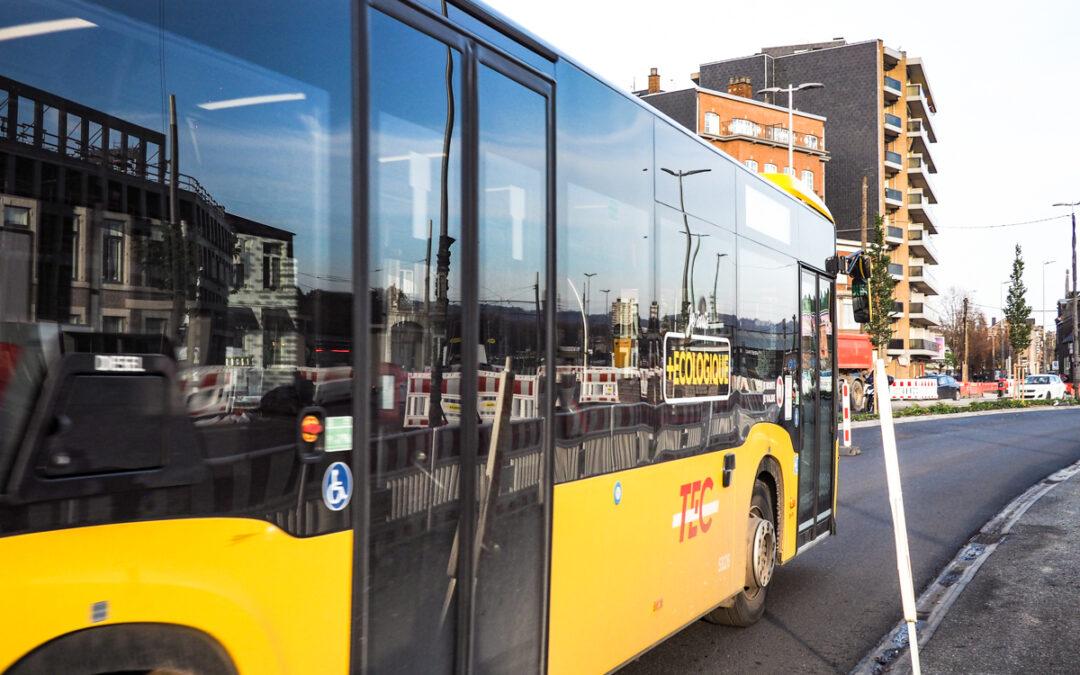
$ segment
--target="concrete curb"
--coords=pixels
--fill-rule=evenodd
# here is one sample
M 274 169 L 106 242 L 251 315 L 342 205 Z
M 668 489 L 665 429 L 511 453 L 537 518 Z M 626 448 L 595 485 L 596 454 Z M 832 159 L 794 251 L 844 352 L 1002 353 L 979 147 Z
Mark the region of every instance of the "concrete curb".
M 945 419 L 961 419 L 971 417 L 990 415 L 1044 411 L 1080 410 L 1080 405 L 1073 404 L 1061 406 L 1039 406 L 1035 407 L 953 413 L 894 418 L 894 424 L 900 424 L 924 421 L 933 421 Z M 850 423 L 853 429 L 877 426 L 881 425 L 879 420 L 864 420 Z
M 921 650 L 927 645 L 955 601 L 985 562 L 1009 533 L 1014 525 L 1035 503 L 1059 484 L 1080 473 L 1079 461 L 1048 476 L 1012 501 L 973 536 L 916 601 L 918 642 Z M 852 675 L 876 675 L 889 672 L 911 673 L 911 666 L 908 647 L 908 632 L 906 623 L 901 621 L 852 669 Z

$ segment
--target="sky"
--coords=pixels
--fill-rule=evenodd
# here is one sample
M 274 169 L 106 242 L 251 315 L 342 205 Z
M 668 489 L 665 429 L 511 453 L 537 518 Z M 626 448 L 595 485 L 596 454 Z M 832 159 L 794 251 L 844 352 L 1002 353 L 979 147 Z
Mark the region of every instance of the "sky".
M 1014 2 L 953 2 L 914 0 L 885 3 L 846 0 L 813 4 L 776 0 L 766 4 L 684 0 L 646 2 L 632 0 L 487 0 L 488 4 L 621 89 L 644 88 L 650 67 L 659 67 L 664 90 L 691 86 L 689 76 L 702 63 L 757 53 L 764 46 L 823 41 L 842 36 L 850 43 L 880 37 L 886 45 L 922 58 L 938 112 L 932 122 L 939 142 L 931 148 L 939 172 L 932 177 L 938 201 L 935 211 L 941 260 L 936 272 L 943 296 L 952 288 L 968 292 L 988 316 L 998 317 L 1017 242 L 1022 246 L 1028 302 L 1038 323 L 1053 323 L 1054 299 L 1063 295 L 1065 270 L 1071 266 L 1069 218 L 1013 227 L 986 227 L 1067 215 L 1068 210 L 1051 206 L 1056 202 L 1080 201 L 1080 88 L 1074 84 L 1080 60 L 1077 44 L 1080 4 L 1071 0 Z M 1044 267 L 1046 303 L 1042 301 Z

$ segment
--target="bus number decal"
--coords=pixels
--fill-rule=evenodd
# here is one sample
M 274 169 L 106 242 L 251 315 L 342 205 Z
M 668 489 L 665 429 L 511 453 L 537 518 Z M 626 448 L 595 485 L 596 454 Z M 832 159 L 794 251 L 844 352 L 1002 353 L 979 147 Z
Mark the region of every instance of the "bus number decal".
M 708 493 L 714 489 L 714 483 L 712 477 L 707 477 L 703 480 L 698 480 L 681 485 L 679 492 L 682 504 L 681 511 L 673 514 L 672 527 L 679 529 L 679 542 L 696 537 L 699 530 L 703 534 L 707 533 L 711 526 L 712 516 L 719 511 L 719 499 L 708 500 Z

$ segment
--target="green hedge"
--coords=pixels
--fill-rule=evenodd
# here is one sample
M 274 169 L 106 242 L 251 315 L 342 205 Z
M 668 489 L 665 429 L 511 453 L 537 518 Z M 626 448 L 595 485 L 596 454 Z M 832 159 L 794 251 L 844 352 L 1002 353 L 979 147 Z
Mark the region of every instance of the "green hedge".
M 955 406 L 942 403 L 937 403 L 927 406 L 913 406 L 893 410 L 893 417 L 897 418 L 936 415 L 955 414 L 967 412 L 1068 405 L 1076 405 L 1072 399 L 1046 400 L 993 399 L 989 400 L 977 400 L 966 406 Z M 878 416 L 877 412 L 855 414 L 852 419 L 856 421 L 877 420 Z

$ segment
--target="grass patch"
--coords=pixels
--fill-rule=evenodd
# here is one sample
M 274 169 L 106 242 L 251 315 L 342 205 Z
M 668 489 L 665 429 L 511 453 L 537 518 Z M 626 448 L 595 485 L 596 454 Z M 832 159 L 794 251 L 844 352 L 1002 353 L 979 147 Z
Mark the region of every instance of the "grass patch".
M 893 418 L 915 417 L 933 415 L 943 415 L 969 412 L 1054 406 L 1064 406 L 1077 405 L 1072 399 L 1046 400 L 994 399 L 990 400 L 977 400 L 966 406 L 955 406 L 939 403 L 926 406 L 912 406 L 893 411 Z M 878 412 L 864 413 L 853 414 L 852 420 L 857 421 L 878 420 Z

